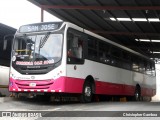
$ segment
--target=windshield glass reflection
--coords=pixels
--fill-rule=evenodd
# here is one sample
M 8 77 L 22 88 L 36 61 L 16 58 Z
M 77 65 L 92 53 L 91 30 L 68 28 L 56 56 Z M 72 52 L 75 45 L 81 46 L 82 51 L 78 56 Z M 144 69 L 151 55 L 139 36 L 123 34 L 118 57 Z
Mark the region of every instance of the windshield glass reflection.
M 15 38 L 13 50 L 13 56 L 12 61 L 16 63 L 14 64 L 21 65 L 37 65 L 48 64 L 52 64 L 57 62 L 61 59 L 62 49 L 62 34 L 44 34 L 42 35 L 25 36 L 17 37 Z

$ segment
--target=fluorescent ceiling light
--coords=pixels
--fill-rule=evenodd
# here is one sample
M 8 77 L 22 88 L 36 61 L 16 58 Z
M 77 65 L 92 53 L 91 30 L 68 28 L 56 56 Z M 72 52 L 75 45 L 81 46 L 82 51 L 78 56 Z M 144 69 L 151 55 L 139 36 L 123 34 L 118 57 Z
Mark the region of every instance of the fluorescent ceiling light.
M 155 51 L 152 53 L 160 53 L 160 52 L 155 52 Z
M 116 21 L 116 19 L 112 17 L 110 18 L 112 21 Z
M 151 22 L 160 22 L 159 18 L 148 18 L 148 21 Z
M 150 40 L 148 39 L 139 39 L 139 41 L 144 42 L 150 42 Z
M 149 21 L 150 22 L 160 22 L 159 18 L 147 18 L 149 19 L 145 18 L 118 18 L 110 17 L 109 19 L 113 21 L 118 21 L 116 20 L 121 21 L 133 21 L 131 20 L 139 22 L 140 21 L 145 22 Z
M 145 42 L 160 42 L 160 40 L 155 40 L 143 39 L 135 39 L 136 41 Z
M 117 20 L 122 21 L 131 21 L 131 19 L 129 18 L 117 18 Z
M 145 42 L 160 42 L 160 40 L 155 40 L 143 39 L 135 39 L 136 41 Z
M 160 40 L 150 40 L 153 42 L 160 42 Z
M 144 22 L 148 20 L 145 18 L 132 18 L 133 21 L 143 21 L 141 22 L 145 21 Z

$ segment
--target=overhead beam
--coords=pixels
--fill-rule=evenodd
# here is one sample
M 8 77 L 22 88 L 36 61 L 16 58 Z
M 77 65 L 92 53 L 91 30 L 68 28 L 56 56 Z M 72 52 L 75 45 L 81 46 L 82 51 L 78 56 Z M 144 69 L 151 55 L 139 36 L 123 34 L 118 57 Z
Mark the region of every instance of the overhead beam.
M 134 35 L 139 36 L 160 36 L 160 33 L 146 33 L 132 32 L 118 32 L 110 31 L 96 30 L 89 30 L 91 31 L 98 34 L 106 34 L 115 35 L 119 35 L 132 36 Z
M 147 57 L 154 58 L 160 58 L 160 54 L 151 54 Z
M 56 9 L 72 9 L 87 10 L 160 10 L 160 6 L 74 6 L 70 5 L 72 6 L 66 5 L 41 5 L 41 8 L 45 9 L 49 8 Z
M 148 50 L 153 49 L 154 51 L 158 51 L 160 48 L 160 46 L 152 47 L 154 46 L 147 46 L 149 45 L 145 46 L 143 45 L 145 44 L 141 45 L 143 44 L 136 46 L 131 45 L 133 46 L 127 45 L 125 46 L 128 47 L 132 49 L 138 48 L 141 49 L 150 49 Z M 140 44 L 140 43 L 139 42 L 139 44 Z M 149 42 L 149 44 L 150 44 L 150 43 Z

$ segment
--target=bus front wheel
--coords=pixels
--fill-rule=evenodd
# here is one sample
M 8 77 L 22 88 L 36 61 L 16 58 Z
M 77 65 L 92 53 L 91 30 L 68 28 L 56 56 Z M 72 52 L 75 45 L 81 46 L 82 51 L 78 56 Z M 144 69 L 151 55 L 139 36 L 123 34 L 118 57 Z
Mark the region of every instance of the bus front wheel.
M 92 85 L 90 82 L 86 81 L 84 84 L 83 89 L 81 96 L 80 100 L 81 98 L 81 102 L 86 103 L 88 103 L 92 101 L 93 94 L 92 91 L 93 91 L 92 88 L 93 90 Z

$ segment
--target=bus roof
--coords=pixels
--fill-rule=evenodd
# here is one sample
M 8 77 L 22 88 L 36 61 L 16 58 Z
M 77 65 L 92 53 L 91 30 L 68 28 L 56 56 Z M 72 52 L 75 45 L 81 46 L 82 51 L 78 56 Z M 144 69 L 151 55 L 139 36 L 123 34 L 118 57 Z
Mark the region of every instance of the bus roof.
M 40 23 L 36 23 L 32 24 L 24 25 L 19 28 L 17 32 L 23 32 L 21 33 L 26 32 L 26 33 L 29 32 L 36 32 L 49 31 L 58 29 L 63 26 L 66 25 L 70 27 L 71 27 L 81 30 L 83 32 L 92 36 L 100 39 L 113 45 L 125 50 L 137 55 L 138 55 L 147 59 L 151 61 L 154 61 L 152 60 L 148 57 L 131 49 L 117 43 L 110 40 L 99 35 L 87 30 L 72 23 L 68 22 L 42 22 Z
M 92 36 L 100 39 L 113 45 L 125 50 L 134 54 L 138 55 L 147 59 L 151 61 L 154 61 L 152 60 L 148 57 L 144 55 L 142 55 L 142 54 L 135 51 L 131 49 L 117 43 L 112 41 L 97 34 L 90 31 L 82 28 L 84 30 L 83 31 L 83 32 Z M 73 27 L 77 27 L 81 28 L 78 26 L 69 22 L 64 22 L 67 24 L 71 25 Z

